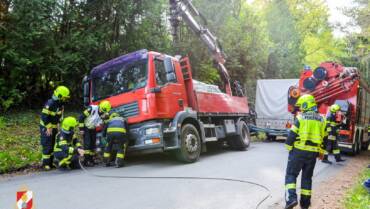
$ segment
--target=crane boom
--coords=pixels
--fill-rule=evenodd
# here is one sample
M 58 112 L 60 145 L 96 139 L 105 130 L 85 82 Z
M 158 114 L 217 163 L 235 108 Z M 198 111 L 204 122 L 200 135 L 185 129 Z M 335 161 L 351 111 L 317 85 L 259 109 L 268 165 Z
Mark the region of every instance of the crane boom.
M 207 21 L 194 6 L 190 0 L 169 0 L 170 6 L 170 13 L 171 17 L 170 20 L 172 28 L 172 34 L 176 42 L 178 38 L 177 33 L 180 21 L 184 21 L 194 33 L 195 35 L 199 36 L 200 40 L 205 44 L 212 55 L 215 64 L 220 74 L 223 81 L 224 81 L 227 93 L 231 94 L 230 81 L 230 77 L 224 65 L 225 61 L 226 63 L 225 56 L 216 36 L 212 34 L 206 26 L 199 23 L 194 17 L 199 17 L 205 22 Z

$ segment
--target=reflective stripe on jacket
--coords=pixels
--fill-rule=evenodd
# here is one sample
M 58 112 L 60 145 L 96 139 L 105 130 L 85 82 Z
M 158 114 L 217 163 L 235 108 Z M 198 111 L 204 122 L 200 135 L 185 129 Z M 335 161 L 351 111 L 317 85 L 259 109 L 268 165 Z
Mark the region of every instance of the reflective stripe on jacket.
M 297 116 L 296 122 L 291 129 L 292 134 L 289 134 L 287 142 L 287 146 L 292 146 L 297 149 L 312 152 L 321 152 L 321 146 L 323 138 L 326 134 L 326 123 L 324 118 L 315 112 L 306 112 Z
M 126 134 L 127 130 L 127 123 L 125 119 L 121 117 L 115 117 L 111 119 L 107 122 L 106 129 L 104 134 L 109 133 L 121 133 Z
M 54 152 L 64 152 L 68 154 L 73 154 L 76 149 L 78 148 L 82 148 L 82 146 L 80 142 L 78 140 L 77 136 L 72 132 L 67 133 L 67 132 L 62 131 L 56 135 L 56 142 L 54 148 Z

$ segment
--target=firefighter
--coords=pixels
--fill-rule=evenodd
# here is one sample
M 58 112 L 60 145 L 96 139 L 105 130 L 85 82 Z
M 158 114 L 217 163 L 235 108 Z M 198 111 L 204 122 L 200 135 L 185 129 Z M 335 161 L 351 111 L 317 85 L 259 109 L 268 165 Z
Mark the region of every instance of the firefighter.
M 299 174 L 302 170 L 300 205 L 302 209 L 309 208 L 310 204 L 313 172 L 316 162 L 316 158 L 323 156 L 322 142 L 325 135 L 325 118 L 319 115 L 317 111 L 317 106 L 315 99 L 312 95 L 303 95 L 298 99 L 297 104 L 300 108 L 301 113 L 298 114 L 292 127 L 289 132 L 286 142 L 286 147 L 289 151 L 289 155 L 288 160 L 285 179 L 286 197 L 286 204 L 285 208 L 288 209 L 294 208 L 298 203 L 298 198 L 296 192 L 296 181 Z
M 70 96 L 70 92 L 68 88 L 64 86 L 58 86 L 54 91 L 52 98 L 47 101 L 44 106 L 41 113 L 40 126 L 40 138 L 42 149 L 42 168 L 45 170 L 49 170 L 52 168 L 53 156 L 53 150 L 55 142 L 55 137 L 58 131 L 58 126 L 64 110 L 64 103 L 68 100 Z
M 63 120 L 60 131 L 56 137 L 56 143 L 54 149 L 54 153 L 55 157 L 54 160 L 54 164 L 59 168 L 72 169 L 80 167 L 78 161 L 79 156 L 84 156 L 84 151 L 81 144 L 78 139 L 74 131 L 78 124 L 76 118 L 72 117 L 68 117 Z
M 125 166 L 124 165 L 124 159 L 125 157 L 128 144 L 127 131 L 128 129 L 126 120 L 117 113 L 112 113 L 110 119 L 105 127 L 103 134 L 104 138 L 106 135 L 107 139 L 107 144 L 103 155 L 106 166 L 111 166 L 112 159 L 111 159 L 113 148 L 116 144 L 117 150 L 117 152 L 115 162 L 117 168 Z
M 342 162 L 346 160 L 342 159 L 341 159 L 339 147 L 338 146 L 337 135 L 339 123 L 337 123 L 336 116 L 336 115 L 340 110 L 341 109 L 339 105 L 338 104 L 334 104 L 329 107 L 330 111 L 326 118 L 327 124 L 327 128 L 328 136 L 326 140 L 325 141 L 325 153 L 324 158 L 321 162 L 331 164 L 332 162 L 328 160 L 328 156 L 331 151 L 334 154 L 336 162 Z
M 103 125 L 105 120 L 109 119 L 109 113 L 111 109 L 111 105 L 110 102 L 105 100 L 98 105 L 91 105 L 87 107 L 79 117 L 79 125 L 80 133 L 83 137 L 83 144 L 85 153 L 84 162 L 83 161 L 84 166 L 95 166 L 94 157 L 96 146 L 96 127 Z

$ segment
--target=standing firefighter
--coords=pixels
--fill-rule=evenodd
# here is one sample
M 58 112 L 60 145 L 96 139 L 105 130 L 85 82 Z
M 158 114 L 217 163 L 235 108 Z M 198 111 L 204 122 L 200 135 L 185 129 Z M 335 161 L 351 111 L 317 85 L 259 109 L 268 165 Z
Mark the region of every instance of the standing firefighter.
M 42 151 L 42 166 L 44 170 L 50 170 L 52 166 L 53 156 L 53 150 L 55 142 L 55 137 L 57 133 L 57 129 L 61 119 L 64 107 L 64 103 L 68 100 L 70 96 L 70 92 L 68 88 L 64 86 L 60 86 L 55 89 L 52 98 L 47 101 L 44 106 L 41 113 L 40 128 L 41 141 Z
M 311 95 L 303 95 L 298 99 L 297 104 L 300 108 L 301 112 L 297 117 L 288 135 L 286 146 L 289 151 L 288 163 L 287 166 L 285 179 L 286 195 L 286 204 L 285 208 L 288 209 L 294 208 L 298 203 L 296 191 L 296 181 L 299 174 L 302 170 L 300 207 L 304 209 L 309 208 L 310 204 L 313 172 L 316 162 L 316 158 L 322 155 L 323 150 L 321 149 L 323 137 L 325 136 L 325 119 L 317 113 L 317 105 L 313 96 Z
M 78 157 L 84 155 L 84 151 L 82 148 L 82 146 L 78 140 L 77 136 L 75 135 L 74 131 L 78 124 L 77 120 L 73 117 L 68 117 L 63 120 L 60 131 L 56 137 L 56 143 L 54 149 L 54 157 L 55 155 L 54 161 L 58 168 L 63 168 L 70 169 L 79 168 Z
M 90 105 L 87 109 L 83 111 L 79 118 L 79 126 L 81 135 L 83 135 L 83 144 L 85 152 L 85 156 L 83 164 L 86 166 L 94 166 L 94 157 L 96 146 L 96 127 L 102 125 L 104 120 L 109 119 L 109 113 L 111 109 L 111 105 L 109 101 L 103 101 L 98 105 Z
M 111 165 L 111 157 L 113 149 L 114 146 L 118 147 L 117 148 L 116 160 L 115 161 L 116 167 L 120 167 L 124 166 L 124 160 L 128 143 L 127 134 L 126 134 L 128 129 L 126 120 L 117 113 L 112 113 L 111 118 L 107 124 L 104 131 L 103 136 L 107 136 L 107 143 L 104 154 L 104 161 L 107 167 Z
M 330 108 L 330 112 L 327 116 L 326 118 L 327 122 L 327 129 L 328 135 L 327 140 L 325 140 L 326 151 L 325 152 L 324 158 L 321 162 L 331 164 L 331 161 L 328 160 L 328 156 L 331 151 L 334 155 L 336 160 L 336 162 L 341 162 L 346 160 L 341 159 L 340 152 L 338 145 L 337 136 L 339 123 L 337 121 L 337 114 L 340 110 L 340 106 L 337 104 L 333 104 Z

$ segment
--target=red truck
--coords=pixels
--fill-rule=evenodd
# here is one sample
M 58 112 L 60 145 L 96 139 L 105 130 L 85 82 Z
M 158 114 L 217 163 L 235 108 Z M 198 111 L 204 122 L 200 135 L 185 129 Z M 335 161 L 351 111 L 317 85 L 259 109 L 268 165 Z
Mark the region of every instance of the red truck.
M 173 151 L 179 159 L 185 162 L 193 162 L 197 160 L 201 152 L 206 150 L 206 142 L 215 141 L 226 141 L 233 149 L 244 150 L 250 145 L 250 136 L 247 124 L 249 111 L 247 98 L 240 94 L 233 96 L 227 72 L 224 66 L 224 56 L 215 37 L 204 27 L 196 22 L 191 14 L 200 15 L 189 1 L 170 0 L 172 14 L 171 19 L 172 27 L 177 28 L 180 19 L 184 20 L 206 45 L 210 51 L 223 80 L 226 93 L 222 93 L 216 86 L 204 84 L 193 80 L 191 67 L 188 57 L 180 58 L 152 51 L 142 50 L 121 56 L 95 67 L 83 81 L 85 105 L 98 103 L 103 100 L 107 100 L 111 102 L 114 111 L 123 114 L 128 120 L 130 141 L 128 151 L 149 153 Z
M 294 114 L 298 111 L 295 106 L 298 96 L 306 94 L 311 94 L 315 96 L 318 104 L 318 110 L 323 115 L 327 115 L 329 108 L 332 104 L 338 104 L 341 108 L 341 114 L 336 119 L 341 122 L 338 138 L 338 143 L 341 150 L 355 154 L 358 154 L 362 149 L 367 150 L 369 146 L 369 140 L 367 128 L 369 127 L 370 107 L 370 90 L 367 84 L 361 77 L 358 70 L 352 67 L 346 67 L 334 62 L 323 62 L 314 70 L 306 69 L 301 73 L 298 86 L 291 86 L 288 91 L 288 110 Z

